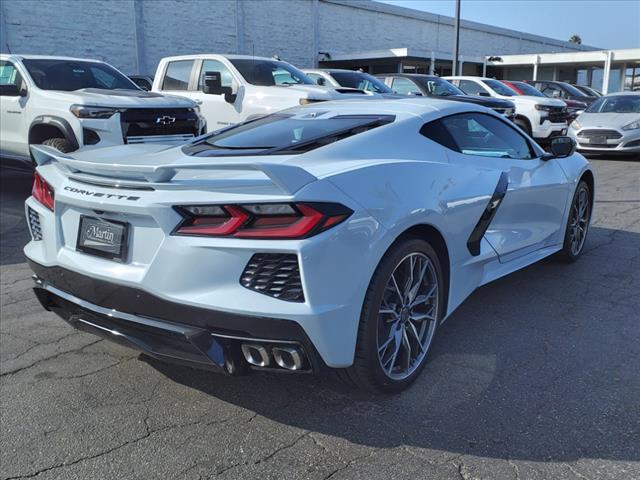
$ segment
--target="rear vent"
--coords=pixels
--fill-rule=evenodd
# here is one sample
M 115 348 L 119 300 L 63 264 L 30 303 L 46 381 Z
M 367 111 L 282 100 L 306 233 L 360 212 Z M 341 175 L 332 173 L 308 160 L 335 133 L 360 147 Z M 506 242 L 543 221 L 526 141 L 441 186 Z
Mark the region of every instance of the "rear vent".
M 40 217 L 38 213 L 30 207 L 26 207 L 28 208 L 28 221 L 33 241 L 42 241 L 42 233 L 40 221 Z
M 295 302 L 304 302 L 304 295 L 301 282 L 298 260 L 296 254 L 273 254 L 263 253 L 253 255 L 242 274 L 240 281 L 241 285 L 251 290 L 286 301 Z

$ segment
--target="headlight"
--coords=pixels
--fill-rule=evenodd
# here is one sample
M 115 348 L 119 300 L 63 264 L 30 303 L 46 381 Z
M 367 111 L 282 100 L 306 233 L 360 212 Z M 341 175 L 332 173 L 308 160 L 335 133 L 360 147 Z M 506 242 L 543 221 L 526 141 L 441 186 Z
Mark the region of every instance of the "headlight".
M 80 118 L 84 118 L 107 119 L 117 113 L 121 111 L 121 109 L 110 107 L 89 106 L 81 105 L 72 105 L 70 108 L 71 113 L 73 113 L 76 117 Z
M 197 106 L 191 107 L 191 111 L 192 111 L 198 115 L 200 115 L 201 111 L 200 106 L 196 105 Z
M 570 127 L 576 130 L 579 130 L 581 128 L 581 124 L 575 119 L 570 125 Z
M 622 127 L 622 130 L 634 130 L 640 128 L 640 120 L 636 120 L 636 121 L 630 123 Z
M 552 110 L 552 107 L 551 107 L 544 105 L 536 104 L 535 107 L 536 110 L 543 111 L 547 111 L 547 112 Z

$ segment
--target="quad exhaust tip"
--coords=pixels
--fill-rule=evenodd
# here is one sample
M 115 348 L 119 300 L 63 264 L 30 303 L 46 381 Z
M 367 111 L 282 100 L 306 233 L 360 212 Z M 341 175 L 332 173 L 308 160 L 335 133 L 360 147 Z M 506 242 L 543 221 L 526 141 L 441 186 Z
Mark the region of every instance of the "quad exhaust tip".
M 272 353 L 276 364 L 282 368 L 289 370 L 300 370 L 303 366 L 303 358 L 300 349 L 295 347 L 272 347 Z
M 270 357 L 265 347 L 260 345 L 250 344 L 242 344 L 241 347 L 242 352 L 247 362 L 252 365 L 260 367 L 268 367 L 270 364 Z
M 278 367 L 292 371 L 298 371 L 303 369 L 304 365 L 304 357 L 301 348 L 292 346 L 273 346 L 270 353 L 264 346 L 256 344 L 242 344 L 241 349 L 245 359 L 250 365 L 261 367 L 269 367 L 271 364 L 272 357 Z

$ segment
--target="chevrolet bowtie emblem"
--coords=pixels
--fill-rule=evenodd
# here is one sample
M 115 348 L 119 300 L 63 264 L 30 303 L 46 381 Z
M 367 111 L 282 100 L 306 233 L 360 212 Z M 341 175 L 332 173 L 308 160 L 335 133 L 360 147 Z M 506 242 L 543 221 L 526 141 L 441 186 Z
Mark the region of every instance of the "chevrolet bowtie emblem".
M 157 117 L 156 122 L 158 124 L 166 125 L 170 124 L 175 123 L 176 119 L 175 117 L 167 116 Z

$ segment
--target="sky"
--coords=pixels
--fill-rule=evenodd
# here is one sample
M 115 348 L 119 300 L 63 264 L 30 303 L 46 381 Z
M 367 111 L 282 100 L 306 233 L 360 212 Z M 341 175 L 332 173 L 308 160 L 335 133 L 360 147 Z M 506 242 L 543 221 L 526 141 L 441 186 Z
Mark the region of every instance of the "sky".
M 640 48 L 640 0 L 461 0 L 461 18 L 478 22 L 566 41 L 574 34 L 580 35 L 583 44 L 607 49 L 630 48 Z M 442 15 L 455 16 L 455 0 L 377 0 L 386 3 Z

